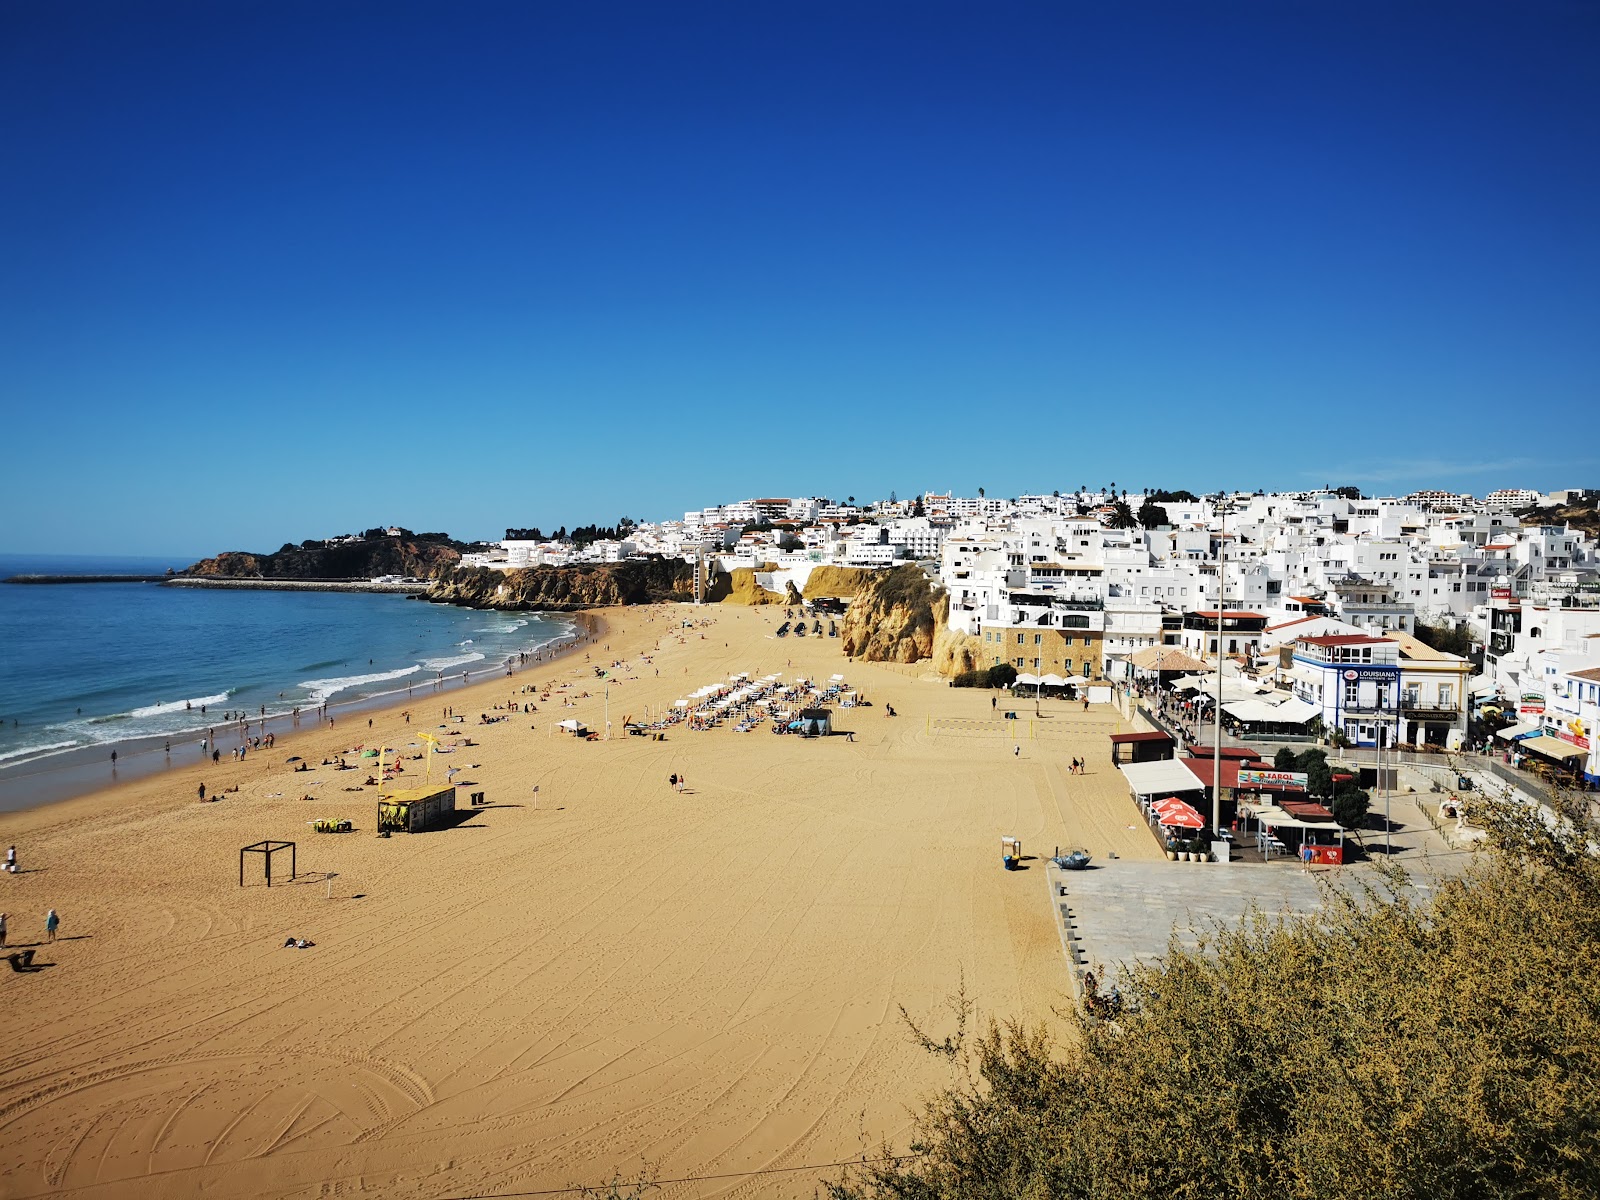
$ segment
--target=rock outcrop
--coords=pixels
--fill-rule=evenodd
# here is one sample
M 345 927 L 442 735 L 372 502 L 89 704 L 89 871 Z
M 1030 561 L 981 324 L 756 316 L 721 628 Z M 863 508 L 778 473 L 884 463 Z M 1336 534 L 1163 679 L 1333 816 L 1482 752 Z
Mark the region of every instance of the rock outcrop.
M 339 580 L 368 579 L 385 575 L 400 575 L 433 580 L 459 567 L 461 552 L 447 542 L 397 537 L 383 537 L 348 543 L 301 546 L 287 544 L 276 553 L 226 552 L 191 565 L 182 574 L 200 577 L 293 580 Z
M 936 632 L 947 610 L 948 597 L 934 588 L 921 568 L 909 565 L 890 570 L 871 572 L 858 589 L 845 614 L 840 629 L 844 652 L 851 657 L 875 661 L 912 663 L 932 657 Z
M 433 584 L 425 598 L 434 602 L 493 609 L 559 611 L 693 599 L 693 567 L 682 561 L 654 558 L 607 564 L 543 567 L 507 572 L 478 568 L 461 569 Z
M 984 652 L 982 640 L 973 635 L 951 630 L 945 621 L 941 619 L 935 635 L 932 654 L 933 668 L 942 675 L 951 677 L 989 665 L 988 657 Z
M 868 569 L 823 565 L 812 568 L 804 586 L 804 597 L 809 598 L 853 598 L 864 584 L 870 581 L 877 572 Z
M 736 568 L 730 573 L 717 572 L 712 576 L 706 598 L 707 602 L 752 605 L 781 604 L 786 602 L 784 596 L 761 587 L 756 578 L 758 571 L 764 572 L 771 569 L 769 564 L 762 564 L 754 568 Z

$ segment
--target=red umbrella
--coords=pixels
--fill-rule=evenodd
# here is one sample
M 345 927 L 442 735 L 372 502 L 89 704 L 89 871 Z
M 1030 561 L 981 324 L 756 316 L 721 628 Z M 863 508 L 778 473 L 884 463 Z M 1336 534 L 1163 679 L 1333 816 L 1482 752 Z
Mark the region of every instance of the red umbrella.
M 1198 812 L 1185 804 L 1181 810 L 1175 808 L 1168 811 L 1161 816 L 1159 824 L 1163 826 L 1174 826 L 1192 829 L 1199 829 L 1204 827 L 1205 821 Z
M 1175 797 L 1168 797 L 1159 801 L 1153 802 L 1151 806 L 1152 810 L 1160 813 L 1164 813 L 1175 810 L 1186 810 L 1193 811 L 1191 806 Z

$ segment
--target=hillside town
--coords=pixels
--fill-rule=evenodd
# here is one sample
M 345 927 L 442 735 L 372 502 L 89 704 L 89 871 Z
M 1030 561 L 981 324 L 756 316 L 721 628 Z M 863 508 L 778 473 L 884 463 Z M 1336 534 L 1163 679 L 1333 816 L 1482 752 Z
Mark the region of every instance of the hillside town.
M 1012 666 L 1023 679 L 1129 686 L 1153 675 L 1194 685 L 1197 715 L 1208 714 L 1220 650 L 1223 712 L 1229 727 L 1248 734 L 1318 730 L 1349 746 L 1509 747 L 1567 772 L 1600 781 L 1593 730 L 1600 719 L 1600 563 L 1593 534 L 1554 514 L 1596 504 L 1600 489 L 1498 490 L 1479 498 L 1434 490 L 1371 499 L 1350 488 L 1288 493 L 1119 492 L 1112 486 L 1007 498 L 927 492 L 909 499 L 753 498 L 687 512 L 679 519 L 552 535 L 524 528 L 463 558 L 463 564 L 505 571 L 658 556 L 695 562 L 706 571 L 754 570 L 758 586 L 780 594 L 822 565 L 872 569 L 914 564 L 948 595 L 948 631 L 972 639 L 971 662 Z

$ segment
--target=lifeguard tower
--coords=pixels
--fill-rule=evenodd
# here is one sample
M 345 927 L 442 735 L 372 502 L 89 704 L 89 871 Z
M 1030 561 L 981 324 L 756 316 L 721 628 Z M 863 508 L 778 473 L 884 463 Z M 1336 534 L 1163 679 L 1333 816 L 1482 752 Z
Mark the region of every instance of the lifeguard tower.
M 398 790 L 381 797 L 377 807 L 378 832 L 402 832 L 413 833 L 442 827 L 455 810 L 455 788 L 451 786 Z

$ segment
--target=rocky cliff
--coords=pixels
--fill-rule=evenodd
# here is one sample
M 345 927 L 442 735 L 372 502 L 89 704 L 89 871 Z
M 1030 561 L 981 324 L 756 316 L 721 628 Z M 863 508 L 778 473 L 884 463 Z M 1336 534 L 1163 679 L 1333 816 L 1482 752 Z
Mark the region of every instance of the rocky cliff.
M 472 607 L 517 610 L 570 611 L 581 609 L 693 599 L 693 572 L 690 564 L 666 559 L 643 559 L 611 564 L 544 567 L 508 572 L 477 568 L 459 569 L 432 585 L 426 597 L 431 601 Z
M 819 565 L 810 572 L 804 587 L 805 598 L 851 598 L 856 596 L 861 587 L 873 577 L 874 571 L 865 569 L 827 565 Z
M 950 677 L 990 665 L 989 657 L 985 655 L 981 638 L 949 629 L 941 612 L 934 640 L 932 656 L 934 669 L 941 674 Z
M 730 574 L 718 572 L 712 576 L 706 598 L 708 602 L 753 605 L 779 604 L 790 603 L 783 595 L 768 591 L 760 586 L 756 579 L 757 572 L 771 570 L 770 564 L 762 564 L 756 568 L 736 568 Z
M 875 661 L 911 663 L 932 657 L 936 632 L 947 609 L 948 596 L 934 588 L 920 568 L 908 565 L 890 570 L 865 573 L 869 576 L 862 581 L 844 616 L 840 629 L 844 652 L 851 657 Z
M 197 562 L 185 570 L 185 575 L 220 578 L 306 580 L 369 579 L 387 574 L 432 579 L 456 569 L 461 559 L 460 551 L 446 542 L 395 537 L 385 537 L 338 544 L 286 545 L 275 553 L 227 552 Z

